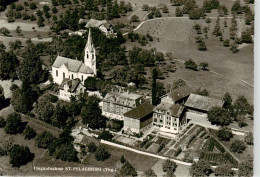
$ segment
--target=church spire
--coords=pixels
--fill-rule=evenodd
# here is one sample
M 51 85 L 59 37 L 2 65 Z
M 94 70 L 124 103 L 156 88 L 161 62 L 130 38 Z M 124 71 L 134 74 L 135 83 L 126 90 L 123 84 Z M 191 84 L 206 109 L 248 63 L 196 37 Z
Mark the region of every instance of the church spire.
M 88 38 L 87 45 L 88 47 L 92 49 L 93 47 L 91 33 L 91 28 L 89 28 Z

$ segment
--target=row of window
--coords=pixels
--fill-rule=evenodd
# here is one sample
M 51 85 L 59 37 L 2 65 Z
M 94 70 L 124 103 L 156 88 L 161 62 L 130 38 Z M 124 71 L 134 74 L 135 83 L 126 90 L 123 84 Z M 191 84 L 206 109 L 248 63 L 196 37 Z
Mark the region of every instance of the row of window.
M 74 79 L 74 75 L 72 73 L 71 75 L 71 79 Z M 58 77 L 58 70 L 56 70 L 56 77 Z M 81 77 L 81 81 L 83 81 L 84 80 L 83 75 Z M 63 73 L 63 78 L 65 78 L 65 76 L 66 76 L 64 72 Z M 70 75 L 69 78 L 70 80 Z

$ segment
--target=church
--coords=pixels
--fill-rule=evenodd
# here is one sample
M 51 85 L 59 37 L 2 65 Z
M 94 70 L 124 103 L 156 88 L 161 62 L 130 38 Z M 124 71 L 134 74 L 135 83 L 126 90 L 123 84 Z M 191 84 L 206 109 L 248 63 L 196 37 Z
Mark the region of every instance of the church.
M 92 42 L 91 34 L 91 30 L 89 28 L 88 38 L 87 43 L 84 50 L 84 61 L 79 61 L 75 59 L 71 59 L 66 57 L 58 56 L 52 66 L 52 72 L 53 82 L 59 85 L 61 85 L 63 81 L 68 79 L 72 80 L 74 79 L 78 79 L 80 80 L 82 84 L 84 84 L 84 80 L 88 78 L 88 77 L 92 77 L 96 76 L 97 73 L 96 68 L 96 52 L 94 46 Z

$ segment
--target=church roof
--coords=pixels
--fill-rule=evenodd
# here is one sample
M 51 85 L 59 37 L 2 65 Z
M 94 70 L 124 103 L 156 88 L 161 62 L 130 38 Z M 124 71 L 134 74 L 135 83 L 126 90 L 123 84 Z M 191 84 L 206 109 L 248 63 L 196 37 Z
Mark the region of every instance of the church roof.
M 93 73 L 93 70 L 89 67 L 85 65 L 84 64 L 82 61 L 80 61 L 64 57 L 60 56 L 57 56 L 56 60 L 55 61 L 52 66 L 56 68 L 60 68 L 63 64 L 67 67 L 68 70 L 72 72 L 76 72 L 76 73 L 78 72 L 86 74 L 90 74 Z

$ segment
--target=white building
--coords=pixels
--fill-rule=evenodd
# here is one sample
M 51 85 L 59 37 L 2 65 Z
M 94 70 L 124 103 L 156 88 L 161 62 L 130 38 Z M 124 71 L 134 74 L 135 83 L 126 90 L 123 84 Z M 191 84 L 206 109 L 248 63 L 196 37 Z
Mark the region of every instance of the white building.
M 81 93 L 83 93 L 85 91 L 85 87 L 82 85 L 80 80 L 78 79 L 68 80 L 70 79 L 64 79 L 62 83 L 59 87 L 59 98 L 65 101 L 70 101 L 71 96 L 73 96 L 75 97 Z
M 52 70 L 53 82 L 58 84 L 60 85 L 63 81 L 65 79 L 72 79 L 72 80 L 77 78 L 81 80 L 82 83 L 84 83 L 84 80 L 91 76 L 92 77 L 96 75 L 97 74 L 96 67 L 96 54 L 95 49 L 92 42 L 91 36 L 91 32 L 89 29 L 88 40 L 85 49 L 84 62 L 60 56 L 58 56 L 52 66 Z
M 102 20 L 100 20 L 90 19 L 88 23 L 87 23 L 85 27 L 88 28 L 94 27 L 98 28 L 108 37 L 112 37 L 116 36 L 116 32 L 115 34 L 114 31 L 113 27 L 110 23 L 105 20 L 100 21 Z

